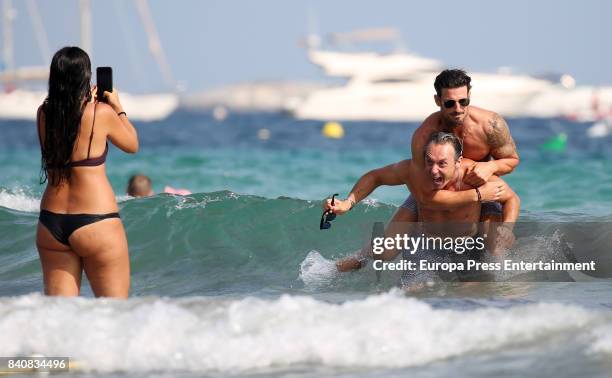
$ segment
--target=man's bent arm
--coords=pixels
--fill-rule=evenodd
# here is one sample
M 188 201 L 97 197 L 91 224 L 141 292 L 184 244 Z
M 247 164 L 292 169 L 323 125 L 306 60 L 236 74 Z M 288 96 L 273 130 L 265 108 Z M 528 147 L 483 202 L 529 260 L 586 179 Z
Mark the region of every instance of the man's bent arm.
M 497 176 L 491 176 L 490 180 L 483 185 L 478 187 L 478 190 L 471 189 L 458 191 L 443 190 L 435 190 L 410 182 L 408 184 L 411 191 L 421 205 L 437 210 L 452 209 L 461 206 L 480 201 L 498 201 L 507 194 L 506 191 L 510 187 L 502 180 L 498 179 L 494 181 L 491 178 Z M 469 164 L 469 159 L 464 159 L 465 163 Z
M 493 256 L 503 257 L 515 241 L 515 236 L 512 231 L 520 213 L 520 199 L 516 193 L 510 188 L 508 187 L 503 197 L 499 201 L 503 204 L 502 213 L 502 224 L 499 224 L 491 230 L 488 231 L 490 237 L 487 238 L 486 246 Z M 489 181 L 504 181 L 496 176 L 492 176 Z
M 503 205 L 503 223 L 515 223 L 518 218 L 520 211 L 520 198 L 514 193 Z
M 502 205 L 502 221 L 505 223 L 515 223 L 518 218 L 520 211 L 520 199 L 518 195 L 506 184 L 506 189 L 503 196 L 498 200 Z M 502 179 L 496 176 L 492 176 L 489 181 L 496 182 L 504 182 Z

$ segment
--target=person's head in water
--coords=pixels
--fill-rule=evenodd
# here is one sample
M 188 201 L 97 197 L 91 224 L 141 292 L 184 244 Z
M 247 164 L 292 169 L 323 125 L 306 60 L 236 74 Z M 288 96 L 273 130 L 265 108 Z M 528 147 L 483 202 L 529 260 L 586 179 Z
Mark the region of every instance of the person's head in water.
M 468 114 L 469 108 L 471 84 L 471 78 L 467 75 L 465 71 L 458 69 L 448 69 L 441 72 L 436 78 L 434 84 L 436 94 L 434 97 L 436 105 L 440 107 L 440 113 L 444 122 L 451 127 L 456 127 L 462 125 L 465 119 Z
M 444 188 L 455 178 L 461 163 L 462 157 L 462 144 L 458 137 L 451 133 L 437 132 L 431 135 L 426 144 L 424 150 L 424 155 L 425 167 L 432 181 L 433 187 L 438 190 Z
M 134 197 L 145 197 L 153 195 L 152 186 L 150 178 L 144 175 L 139 174 L 131 177 L 128 183 L 127 192 L 128 195 Z
M 58 185 L 70 178 L 71 171 L 68 167 L 79 131 L 81 118 L 87 102 L 91 100 L 91 64 L 88 54 L 78 47 L 64 47 L 55 53 L 50 64 L 48 87 L 48 94 L 44 102 L 43 108 L 45 119 L 44 141 L 42 141 L 41 174 L 41 184 L 49 179 L 52 185 Z

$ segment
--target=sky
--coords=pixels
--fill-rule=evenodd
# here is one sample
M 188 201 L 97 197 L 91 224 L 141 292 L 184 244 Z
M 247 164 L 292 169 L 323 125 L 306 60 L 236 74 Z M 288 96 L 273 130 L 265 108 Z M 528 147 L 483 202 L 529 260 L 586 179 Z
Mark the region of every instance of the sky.
M 395 27 L 401 32 L 406 48 L 421 55 L 438 59 L 450 67 L 461 67 L 469 71 L 495 71 L 499 66 L 511 67 L 514 72 L 535 74 L 550 73 L 570 73 L 579 84 L 612 85 L 612 23 L 608 22 L 612 11 L 612 2 L 601 0 L 569 1 L 531 0 L 497 1 L 486 0 L 438 1 L 433 2 L 390 0 L 365 1 L 351 0 L 315 0 L 311 1 L 269 0 L 265 1 L 211 0 L 149 0 L 149 6 L 174 77 L 188 93 L 248 81 L 275 80 L 327 80 L 321 70 L 308 62 L 305 51 L 298 42 L 314 30 L 323 37 L 329 33 L 376 27 Z M 153 58 L 148 51 L 146 35 L 133 1 L 128 0 L 93 0 L 93 38 L 92 65 L 97 66 L 112 65 L 115 84 L 120 89 L 141 93 L 168 89 Z M 36 0 L 49 41 L 50 55 L 64 45 L 79 45 L 79 9 L 77 0 Z M 15 59 L 17 65 L 48 65 L 51 56 L 44 60 L 38 47 L 25 0 L 12 0 L 16 15 L 13 24 Z

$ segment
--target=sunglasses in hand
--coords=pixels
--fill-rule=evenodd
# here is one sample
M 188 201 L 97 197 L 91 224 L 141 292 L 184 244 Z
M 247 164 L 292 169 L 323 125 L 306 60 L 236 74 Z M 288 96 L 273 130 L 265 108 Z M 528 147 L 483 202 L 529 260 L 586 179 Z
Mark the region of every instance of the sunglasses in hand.
M 331 210 L 327 210 L 322 214 L 320 222 L 320 230 L 328 229 L 331 228 L 331 221 L 332 221 L 336 218 L 336 214 L 330 209 Z M 331 198 L 331 206 L 335 206 L 335 196 L 337 196 L 340 194 L 333 194 Z

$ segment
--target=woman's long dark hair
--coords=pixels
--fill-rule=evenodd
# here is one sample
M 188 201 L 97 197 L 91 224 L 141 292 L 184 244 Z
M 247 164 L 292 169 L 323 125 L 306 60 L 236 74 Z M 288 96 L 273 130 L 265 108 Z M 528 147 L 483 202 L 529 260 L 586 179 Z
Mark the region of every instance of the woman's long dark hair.
M 42 147 L 41 170 L 41 184 L 49 179 L 51 185 L 59 185 L 70 178 L 70 169 L 69 164 L 76 140 L 79 134 L 81 117 L 86 104 L 91 98 L 90 82 L 91 78 L 91 64 L 88 54 L 78 47 L 64 47 L 55 53 L 51 61 L 48 88 L 48 95 L 43 105 L 43 110 L 45 114 L 45 138 Z M 51 175 L 48 170 L 52 170 Z

